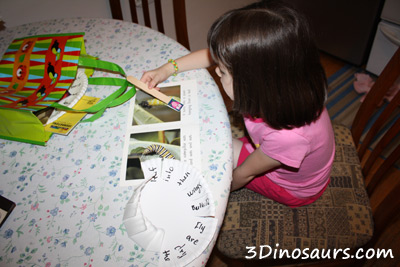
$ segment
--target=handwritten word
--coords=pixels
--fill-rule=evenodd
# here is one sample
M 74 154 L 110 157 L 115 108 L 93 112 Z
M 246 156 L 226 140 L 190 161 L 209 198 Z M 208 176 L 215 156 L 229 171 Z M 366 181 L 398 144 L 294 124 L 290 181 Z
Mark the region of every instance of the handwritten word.
M 164 256 L 164 261 L 170 261 L 170 257 L 169 259 L 170 254 L 170 250 L 167 250 L 163 252 Z
M 186 180 L 190 174 L 190 172 L 185 172 L 185 175 L 184 173 L 183 178 L 180 178 L 177 183 L 178 183 L 179 186 L 181 186 Z
M 206 226 L 201 223 L 202 222 L 197 222 L 196 227 L 195 225 L 194 229 L 199 229 L 200 230 L 200 234 L 202 234 L 204 231 Z
M 191 191 L 186 194 L 190 197 L 195 193 L 198 191 L 200 195 L 202 186 L 199 182 Z
M 209 198 L 208 198 L 204 201 L 206 202 L 201 202 L 197 205 L 192 205 L 192 210 L 199 210 L 199 209 L 204 207 L 209 206 L 210 202 L 209 204 Z
M 156 182 L 156 180 L 158 177 L 157 169 L 156 167 L 153 167 L 148 169 L 150 172 L 154 172 L 154 175 L 150 178 L 150 182 Z
M 181 255 L 177 256 L 178 259 L 180 259 L 185 256 L 186 256 L 187 253 L 186 252 L 183 248 L 184 248 L 185 244 L 181 246 L 177 246 L 173 249 L 179 252 L 178 253 Z
M 172 173 L 174 169 L 171 165 L 168 170 L 165 170 L 166 173 L 168 173 L 167 177 L 164 178 L 165 181 L 169 182 L 169 181 L 171 177 L 171 173 Z
M 198 245 L 196 244 L 200 241 L 198 239 L 192 238 L 189 234 L 186 238 L 187 240 L 195 245 Z

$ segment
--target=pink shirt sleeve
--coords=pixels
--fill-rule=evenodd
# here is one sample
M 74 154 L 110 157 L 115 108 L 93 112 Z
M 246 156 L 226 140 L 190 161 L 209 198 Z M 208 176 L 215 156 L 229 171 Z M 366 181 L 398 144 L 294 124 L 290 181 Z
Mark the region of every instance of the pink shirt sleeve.
M 262 137 L 262 142 L 260 145 L 261 150 L 267 155 L 272 158 L 280 162 L 285 165 L 295 168 L 299 168 L 303 160 L 310 151 L 310 144 L 308 140 L 302 136 L 292 131 L 284 130 L 278 131 L 273 131 L 267 134 Z

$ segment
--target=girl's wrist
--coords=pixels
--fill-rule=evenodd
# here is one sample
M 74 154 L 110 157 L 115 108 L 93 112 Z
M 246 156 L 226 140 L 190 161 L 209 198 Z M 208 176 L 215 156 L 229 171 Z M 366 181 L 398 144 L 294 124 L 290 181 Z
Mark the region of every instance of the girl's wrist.
M 167 77 L 174 75 L 175 71 L 175 69 L 173 65 L 170 63 L 168 62 L 164 64 L 163 67 L 166 73 L 167 73 Z
M 169 59 L 168 62 L 169 63 L 173 66 L 174 72 L 173 71 L 172 75 L 175 76 L 178 74 L 179 70 L 178 66 L 175 60 L 173 59 Z

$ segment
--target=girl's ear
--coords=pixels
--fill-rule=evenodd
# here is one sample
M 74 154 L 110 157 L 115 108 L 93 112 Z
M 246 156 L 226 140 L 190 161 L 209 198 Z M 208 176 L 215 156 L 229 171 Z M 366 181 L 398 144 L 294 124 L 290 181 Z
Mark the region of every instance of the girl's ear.
M 221 71 L 218 65 L 215 69 L 216 74 L 217 74 L 221 79 L 222 75 Z

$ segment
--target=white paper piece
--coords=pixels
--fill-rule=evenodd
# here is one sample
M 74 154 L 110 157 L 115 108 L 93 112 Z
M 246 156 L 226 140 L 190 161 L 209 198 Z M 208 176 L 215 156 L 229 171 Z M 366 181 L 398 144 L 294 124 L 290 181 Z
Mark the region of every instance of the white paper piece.
M 205 250 L 214 234 L 217 226 L 217 221 L 215 218 L 207 217 L 187 217 L 184 221 L 177 223 L 176 228 L 179 228 L 179 233 L 171 231 L 172 232 L 166 232 L 165 239 L 162 246 L 159 264 L 159 266 L 184 266 L 188 264 L 198 257 Z
M 145 180 L 136 190 L 125 208 L 124 221 L 129 237 L 144 249 L 160 252 L 159 266 L 183 266 L 190 263 L 205 250 L 215 234 L 217 223 L 213 198 L 206 182 L 199 171 L 189 164 L 177 160 L 156 158 L 148 160 L 142 163 L 142 168 L 145 175 Z
M 137 214 L 137 216 L 129 218 L 125 220 L 124 221 L 125 226 L 129 237 L 130 237 L 147 230 L 144 218 L 142 214 Z
M 159 179 L 161 175 L 162 166 L 162 162 L 160 158 L 155 158 L 142 162 L 141 163 L 142 169 L 145 178 L 144 181 L 151 180 L 152 180 L 153 183 L 154 181 Z M 141 185 L 144 186 L 144 184 Z
M 161 250 L 161 246 L 164 238 L 165 233 L 163 229 L 159 228 L 156 228 L 148 219 L 144 218 L 146 228 L 147 229 L 134 235 L 130 235 L 130 238 L 136 241 L 136 243 L 146 250 L 150 251 L 154 251 L 157 252 Z

